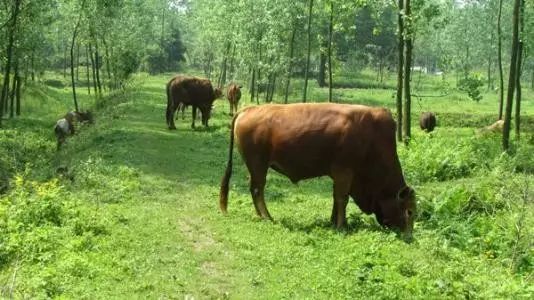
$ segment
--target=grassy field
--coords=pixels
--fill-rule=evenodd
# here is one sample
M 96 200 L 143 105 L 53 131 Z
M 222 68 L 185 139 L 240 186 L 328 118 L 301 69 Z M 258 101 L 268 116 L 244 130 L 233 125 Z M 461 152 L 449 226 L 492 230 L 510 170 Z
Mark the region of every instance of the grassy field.
M 534 295 L 534 137 L 534 92 L 525 90 L 523 109 L 526 129 L 521 142 L 514 141 L 512 154 L 501 154 L 499 135 L 476 135 L 476 129 L 495 121 L 496 94 L 487 92 L 480 103 L 473 102 L 460 92 L 451 90 L 446 97 L 414 99 L 414 136 L 410 146 L 398 145 L 405 177 L 418 193 L 419 217 L 415 227 L 415 242 L 407 244 L 379 226 L 373 216 L 363 215 L 353 203 L 348 206 L 348 230 L 341 232 L 331 229 L 329 222 L 332 182 L 326 177 L 294 184 L 271 170 L 267 180 L 266 201 L 275 222 L 260 221 L 255 215 L 248 189 L 247 173 L 241 159 L 236 159 L 231 185 L 228 216 L 222 216 L 218 210 L 218 193 L 228 154 L 229 108 L 226 101 L 217 101 L 209 129 L 190 130 L 190 115 L 177 121 L 178 131 L 167 131 L 164 119 L 165 102 L 164 86 L 170 75 L 162 76 L 137 75 L 128 90 L 99 99 L 95 125 L 83 128 L 56 154 L 52 127 L 56 118 L 70 108 L 70 89 L 36 84 L 25 95 L 23 117 L 6 123 L 6 128 L 0 130 L 0 175 L 10 179 L 10 190 L 0 199 L 0 297 L 28 298 L 97 299 L 134 298 L 206 299 L 217 298 L 246 299 L 314 298 L 323 299 L 427 299 L 488 298 L 532 299 Z M 372 90 L 345 88 L 334 91 L 338 101 L 394 107 L 393 89 Z M 438 128 L 431 135 L 423 134 L 415 125 L 418 114 L 428 109 L 438 114 Z M 310 99 L 326 100 L 327 91 L 312 84 Z M 429 88 L 415 92 L 439 93 L 435 78 L 426 78 Z M 83 94 L 80 101 L 85 108 L 95 106 L 95 99 Z M 57 167 L 68 167 L 67 174 L 56 173 Z M 242 102 L 251 105 L 245 90 Z M 292 98 L 298 99 L 298 80 Z

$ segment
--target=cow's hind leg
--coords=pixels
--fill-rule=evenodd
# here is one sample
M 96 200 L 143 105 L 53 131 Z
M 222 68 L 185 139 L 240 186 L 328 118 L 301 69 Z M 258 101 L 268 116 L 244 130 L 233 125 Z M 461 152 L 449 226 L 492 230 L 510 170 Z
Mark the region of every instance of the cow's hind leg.
M 197 107 L 194 105 L 192 105 L 192 121 L 191 128 L 195 129 L 195 122 L 197 114 Z
M 254 205 L 257 213 L 261 218 L 266 219 L 273 220 L 269 213 L 266 206 L 264 196 L 264 190 L 266 182 L 266 177 L 268 168 L 267 164 L 259 161 L 247 161 L 246 164 L 250 174 L 250 190 L 253 200 Z
M 346 216 L 346 208 L 348 201 L 352 180 L 352 172 L 347 169 L 334 169 L 331 176 L 334 182 L 333 195 L 333 208 L 331 218 L 332 223 L 336 228 L 340 229 L 346 227 L 347 223 Z

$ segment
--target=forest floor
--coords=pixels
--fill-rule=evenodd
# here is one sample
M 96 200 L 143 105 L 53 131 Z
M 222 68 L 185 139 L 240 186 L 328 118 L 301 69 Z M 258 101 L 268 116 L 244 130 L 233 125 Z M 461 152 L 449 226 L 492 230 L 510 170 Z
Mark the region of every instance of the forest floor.
M 524 106 L 526 133 L 510 155 L 501 154 L 499 135 L 477 135 L 475 129 L 493 123 L 494 95 L 478 103 L 460 97 L 429 100 L 415 107 L 414 120 L 422 109 L 438 112 L 438 128 L 429 136 L 413 125 L 414 137 L 410 146 L 399 145 L 399 155 L 407 180 L 417 191 L 420 216 L 415 227 L 415 242 L 407 244 L 379 226 L 373 216 L 364 215 L 352 202 L 348 207 L 349 229 L 341 232 L 332 229 L 329 223 L 331 208 L 331 179 L 322 178 L 291 184 L 289 180 L 270 170 L 267 181 L 266 200 L 275 222 L 261 221 L 255 215 L 249 192 L 246 168 L 236 153 L 227 216 L 221 215 L 218 209 L 219 184 L 227 161 L 230 117 L 226 100 L 217 100 L 209 129 L 203 128 L 198 120 L 196 131 L 190 128 L 191 111 L 177 118 L 177 131 L 167 131 L 164 118 L 166 102 L 164 88 L 169 77 L 139 75 L 135 87 L 100 100 L 95 125 L 85 126 L 56 154 L 52 126 L 59 107 L 68 107 L 69 89 L 42 88 L 42 93 L 59 100 L 57 106 L 28 105 L 28 114 L 10 123 L 0 133 L 0 142 L 14 149 L 6 155 L 32 157 L 24 162 L 18 161 L 10 191 L 0 199 L 0 297 L 102 299 L 128 298 L 197 299 L 225 298 L 238 299 L 322 298 L 379 299 L 495 298 L 532 299 L 534 295 L 534 166 L 533 149 L 534 107 L 533 92 L 526 92 Z M 363 90 L 339 89 L 335 95 L 347 102 L 393 106 L 392 90 Z M 327 90 L 315 88 L 310 97 L 324 98 Z M 58 167 L 69 168 L 67 174 L 55 174 Z M 80 101 L 90 103 L 92 98 L 84 94 Z M 38 106 L 50 111 L 37 116 Z M 248 94 L 241 101 L 249 105 Z M 41 97 L 35 90 L 30 96 Z M 15 138 L 27 141 L 19 144 Z

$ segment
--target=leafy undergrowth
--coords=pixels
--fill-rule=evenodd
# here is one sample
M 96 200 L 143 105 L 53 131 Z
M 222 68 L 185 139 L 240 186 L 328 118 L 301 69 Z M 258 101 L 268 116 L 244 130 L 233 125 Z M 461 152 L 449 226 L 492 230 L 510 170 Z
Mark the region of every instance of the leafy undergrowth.
M 10 178 L 10 188 L 0 201 L 0 296 L 20 298 L 185 298 L 327 298 L 498 298 L 531 299 L 534 294 L 534 247 L 534 177 L 533 144 L 525 137 L 510 154 L 501 154 L 499 137 L 489 135 L 479 136 L 474 129 L 442 126 L 428 136 L 417 131 L 409 146 L 399 145 L 399 154 L 407 180 L 418 192 L 419 214 L 413 243 L 407 244 L 379 226 L 373 216 L 363 215 L 353 203 L 348 206 L 349 228 L 342 232 L 334 231 L 328 222 L 331 209 L 331 180 L 320 178 L 293 185 L 285 178 L 271 171 L 267 179 L 266 198 L 274 222 L 261 221 L 255 216 L 248 189 L 247 174 L 241 158 L 235 161 L 227 217 L 217 211 L 218 185 L 226 163 L 228 147 L 228 107 L 225 101 L 217 101 L 210 129 L 200 128 L 194 131 L 189 128 L 190 115 L 185 121 L 177 120 L 178 131 L 167 131 L 163 117 L 165 107 L 164 86 L 166 77 L 143 77 L 137 78 L 143 85 L 100 101 L 95 125 L 84 128 L 57 154 L 49 125 L 54 120 L 52 115 L 37 119 L 28 118 L 17 121 L 17 128 L 0 131 L 0 160 L 5 178 Z

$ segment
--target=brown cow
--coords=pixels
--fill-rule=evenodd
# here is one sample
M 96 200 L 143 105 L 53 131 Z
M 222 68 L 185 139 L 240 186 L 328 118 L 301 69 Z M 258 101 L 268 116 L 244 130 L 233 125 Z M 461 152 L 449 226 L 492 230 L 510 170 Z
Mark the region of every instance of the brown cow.
M 419 122 L 421 130 L 428 132 L 429 132 L 433 131 L 436 125 L 436 117 L 434 113 L 430 112 L 423 112 L 420 116 L 420 122 Z
M 230 108 L 230 114 L 231 116 L 235 113 L 237 112 L 238 106 L 239 101 L 241 97 L 241 90 L 239 90 L 243 87 L 240 85 L 235 84 L 231 84 L 228 86 L 227 93 L 227 99 L 229 100 Z
M 220 196 L 220 209 L 226 214 L 228 200 L 229 182 L 232 171 L 232 157 L 234 139 L 250 174 L 250 189 L 257 214 L 266 220 L 271 218 L 264 201 L 264 190 L 267 172 L 269 167 L 288 177 L 294 183 L 306 179 L 328 175 L 334 180 L 333 205 L 331 221 L 338 228 L 346 226 L 346 206 L 350 195 L 363 212 L 369 214 L 374 213 L 379 223 L 387 227 L 400 229 L 405 236 L 409 238 L 412 231 L 416 208 L 415 193 L 405 182 L 396 150 L 395 123 L 390 112 L 386 109 L 344 104 L 314 104 L 297 104 L 281 105 L 271 104 L 246 108 L 233 117 L 230 141 L 229 161 L 221 183 Z
M 166 121 L 169 129 L 176 129 L 174 122 L 174 114 L 180 105 L 191 105 L 193 108 L 193 120 L 191 126 L 193 128 L 195 127 L 195 123 L 197 108 L 202 112 L 202 124 L 207 127 L 211 112 L 213 102 L 223 94 L 219 88 L 214 89 L 210 81 L 206 79 L 204 79 L 182 75 L 177 75 L 169 81 L 166 87 L 167 97 Z

